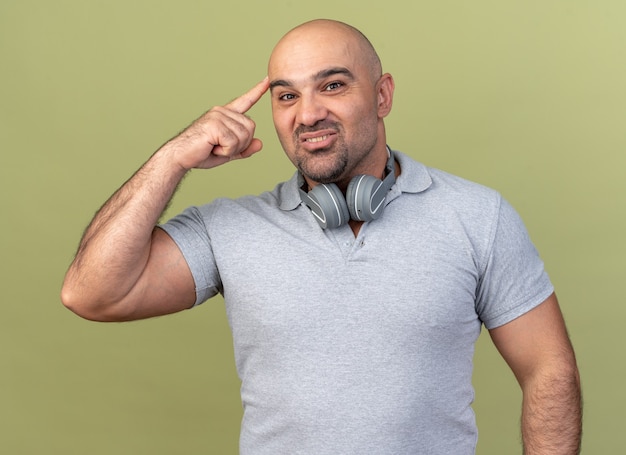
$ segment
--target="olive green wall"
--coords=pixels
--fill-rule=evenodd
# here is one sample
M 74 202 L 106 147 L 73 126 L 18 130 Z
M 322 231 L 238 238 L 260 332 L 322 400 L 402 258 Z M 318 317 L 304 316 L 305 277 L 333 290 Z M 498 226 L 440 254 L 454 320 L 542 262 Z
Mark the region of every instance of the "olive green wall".
M 0 197 L 1 214 L 0 397 L 0 454 L 164 454 L 235 453 L 241 412 L 229 333 L 220 299 L 183 314 L 128 324 L 96 324 L 79 319 L 61 306 L 57 293 L 82 231 L 97 208 L 162 143 L 214 104 L 222 104 L 244 92 L 264 75 L 267 57 L 277 39 L 288 29 L 308 19 L 326 17 L 344 20 L 364 30 L 378 49 L 386 69 L 396 77 L 395 107 L 387 122 L 390 144 L 422 161 L 499 189 L 520 211 L 556 285 L 582 370 L 586 407 L 584 452 L 596 454 L 619 453 L 626 445 L 623 411 L 626 406 L 623 323 L 626 315 L 621 287 L 624 275 L 626 104 L 626 3 L 621 0 L 333 1 L 154 1 L 2 0 L 0 7 Z M 266 145 L 264 153 L 210 172 L 194 171 L 178 194 L 169 213 L 219 196 L 261 192 L 293 172 L 275 139 L 267 97 L 250 112 Z M 479 342 L 476 363 L 476 409 L 480 431 L 479 454 L 519 453 L 519 392 L 512 376 L 484 335 Z

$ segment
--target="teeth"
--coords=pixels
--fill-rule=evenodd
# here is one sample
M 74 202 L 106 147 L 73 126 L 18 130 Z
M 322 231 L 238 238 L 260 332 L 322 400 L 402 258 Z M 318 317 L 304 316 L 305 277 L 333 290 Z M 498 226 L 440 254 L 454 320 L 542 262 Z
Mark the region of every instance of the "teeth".
M 320 142 L 324 140 L 329 136 L 325 135 L 323 136 L 311 138 L 306 139 L 306 142 Z

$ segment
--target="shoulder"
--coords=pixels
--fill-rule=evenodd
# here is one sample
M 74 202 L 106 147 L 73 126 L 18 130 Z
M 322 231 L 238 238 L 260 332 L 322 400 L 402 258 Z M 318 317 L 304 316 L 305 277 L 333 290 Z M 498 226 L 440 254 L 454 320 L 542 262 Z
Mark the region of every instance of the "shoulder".
M 497 190 L 484 185 L 447 172 L 436 168 L 427 168 L 432 178 L 434 190 L 446 195 L 451 195 L 465 199 L 474 199 L 499 198 L 500 196 Z
M 216 208 L 229 212 L 234 210 L 236 211 L 253 212 L 261 214 L 272 213 L 279 209 L 288 211 L 294 209 L 300 202 L 294 177 L 287 181 L 278 183 L 274 189 L 254 195 L 247 195 L 235 198 L 220 198 L 207 205 L 207 209 Z
M 427 166 L 402 153 L 395 152 L 402 169 L 397 181 L 398 187 L 403 195 L 410 194 L 420 195 L 415 200 L 437 209 L 438 212 L 459 211 L 468 215 L 474 213 L 483 219 L 490 214 L 494 217 L 502 203 L 502 197 L 498 191 L 479 183 L 464 178 L 439 169 Z
M 297 207 L 300 202 L 294 178 L 277 184 L 274 189 L 254 195 L 245 195 L 237 197 L 220 197 L 202 205 L 189 207 L 183 212 L 183 216 L 193 216 L 207 224 L 239 222 L 243 218 L 258 217 L 268 219 L 274 219 L 281 216 L 281 212 L 292 210 Z

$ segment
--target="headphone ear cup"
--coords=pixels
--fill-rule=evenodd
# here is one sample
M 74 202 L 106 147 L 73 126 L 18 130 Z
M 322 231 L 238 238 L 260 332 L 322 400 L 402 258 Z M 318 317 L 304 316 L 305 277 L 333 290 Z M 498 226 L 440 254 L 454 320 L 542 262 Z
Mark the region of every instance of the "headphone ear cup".
M 337 185 L 332 184 L 320 184 L 314 187 L 307 195 L 309 200 L 306 202 L 320 225 L 323 229 L 330 228 L 336 228 L 347 223 L 350 217 L 349 211 L 343 195 Z
M 383 183 L 381 180 L 369 175 L 360 175 L 353 178 L 350 182 L 346 191 L 346 199 L 347 205 L 350 215 L 353 220 L 363 221 L 367 222 L 379 218 L 384 210 L 384 200 L 385 194 L 380 194 L 379 190 Z

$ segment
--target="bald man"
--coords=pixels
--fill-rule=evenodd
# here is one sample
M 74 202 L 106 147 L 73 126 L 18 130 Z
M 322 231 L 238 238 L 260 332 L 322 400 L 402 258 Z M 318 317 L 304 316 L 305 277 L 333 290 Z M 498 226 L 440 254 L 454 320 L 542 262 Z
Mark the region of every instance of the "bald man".
M 317 20 L 295 27 L 278 42 L 269 59 L 268 76 L 246 93 L 225 106 L 214 107 L 162 147 L 105 203 L 86 231 L 63 285 L 62 303 L 84 318 L 100 321 L 125 321 L 167 314 L 191 308 L 218 294 L 223 295 L 232 332 L 244 410 L 240 442 L 241 454 L 474 454 L 477 441 L 471 381 L 474 344 L 484 324 L 523 390 L 522 433 L 527 454 L 574 454 L 579 450 L 581 426 L 580 387 L 575 359 L 553 287 L 519 217 L 497 192 L 424 165 L 387 146 L 384 120 L 391 110 L 395 81 L 382 70 L 379 58 L 367 38 L 351 26 L 335 21 Z M 273 118 L 281 145 L 296 169 L 293 178 L 258 196 L 219 200 L 188 209 L 159 227 L 157 222 L 184 175 L 193 168 L 208 169 L 255 154 L 263 148 L 246 113 L 269 89 Z

